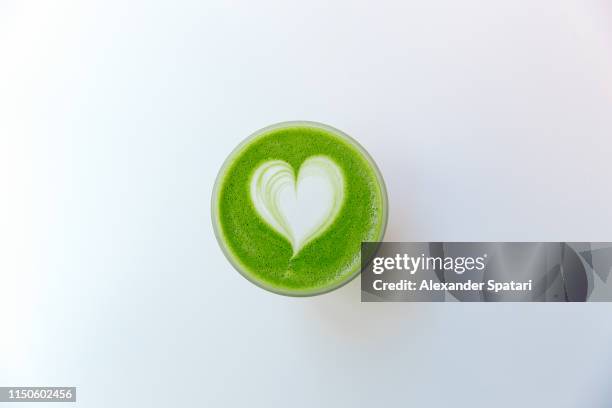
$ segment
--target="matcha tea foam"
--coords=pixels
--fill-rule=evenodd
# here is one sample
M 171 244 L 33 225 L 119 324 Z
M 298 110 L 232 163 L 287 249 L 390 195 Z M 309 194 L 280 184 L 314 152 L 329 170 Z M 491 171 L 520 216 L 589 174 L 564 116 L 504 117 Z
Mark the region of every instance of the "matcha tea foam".
M 315 122 L 285 122 L 260 130 L 248 138 L 233 151 L 224 163 L 217 177 L 212 199 L 212 217 L 216 236 L 227 258 L 242 275 L 259 286 L 276 293 L 295 296 L 309 296 L 330 291 L 349 281 L 360 272 L 360 242 L 381 241 L 385 230 L 387 214 L 386 194 L 383 180 L 373 161 L 363 148 L 339 130 Z

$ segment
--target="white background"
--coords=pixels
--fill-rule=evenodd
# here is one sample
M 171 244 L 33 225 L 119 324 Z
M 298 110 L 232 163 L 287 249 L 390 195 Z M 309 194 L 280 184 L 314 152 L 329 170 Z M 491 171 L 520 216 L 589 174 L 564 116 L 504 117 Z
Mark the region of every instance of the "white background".
M 205 406 L 209 407 L 416 406 L 515 407 L 519 406 L 604 407 L 612 403 L 612 304 L 360 304 L 359 280 L 331 294 L 309 299 L 293 299 L 270 294 L 250 284 L 230 267 L 216 244 L 210 222 L 210 194 L 217 170 L 231 149 L 254 130 L 278 121 L 302 119 L 326 122 L 357 138 L 372 154 L 385 176 L 390 197 L 390 224 L 386 240 L 612 241 L 612 6 L 607 0 L 423 1 L 79 1 L 0 1 L 0 385 L 76 385 L 82 407 L 130 407 Z

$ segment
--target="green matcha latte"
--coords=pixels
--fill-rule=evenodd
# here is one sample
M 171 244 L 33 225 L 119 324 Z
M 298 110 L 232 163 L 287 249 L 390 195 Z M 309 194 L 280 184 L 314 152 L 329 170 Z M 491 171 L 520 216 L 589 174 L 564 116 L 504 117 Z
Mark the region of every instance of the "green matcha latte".
M 240 273 L 254 283 L 270 291 L 286 295 L 305 296 L 323 293 L 334 289 L 349 281 L 360 272 L 360 242 L 382 240 L 386 224 L 387 212 L 386 193 L 383 180 L 373 161 L 361 146 L 339 130 L 313 122 L 284 122 L 258 131 L 237 147 L 226 160 L 217 177 L 212 199 L 212 217 L 216 236 L 226 256 Z

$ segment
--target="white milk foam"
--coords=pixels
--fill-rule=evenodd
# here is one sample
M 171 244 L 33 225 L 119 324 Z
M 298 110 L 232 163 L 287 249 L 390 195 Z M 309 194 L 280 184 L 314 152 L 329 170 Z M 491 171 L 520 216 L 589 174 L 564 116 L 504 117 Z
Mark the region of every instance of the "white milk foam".
M 258 213 L 268 225 L 288 239 L 292 246 L 294 256 L 309 242 L 325 231 L 333 222 L 341 209 L 344 199 L 344 178 L 341 170 L 336 163 L 326 156 L 311 156 L 302 164 L 296 178 L 293 168 L 286 162 L 279 160 L 272 160 L 264 163 L 255 170 L 250 183 L 250 191 L 251 199 Z

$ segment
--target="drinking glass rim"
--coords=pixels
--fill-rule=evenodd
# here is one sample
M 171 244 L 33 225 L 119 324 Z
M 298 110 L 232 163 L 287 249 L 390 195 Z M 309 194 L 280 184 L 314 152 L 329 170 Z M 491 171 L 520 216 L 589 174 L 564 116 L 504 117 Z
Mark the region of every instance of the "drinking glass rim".
M 375 174 L 381 193 L 383 213 L 378 240 L 382 241 L 386 230 L 388 219 L 388 199 L 386 186 L 379 168 L 374 160 L 365 148 L 356 140 L 341 130 L 320 122 L 300 120 L 294 120 L 275 123 L 255 131 L 248 136 L 231 151 L 224 161 L 216 177 L 211 196 L 211 217 L 216 240 L 226 258 L 234 268 L 239 273 L 250 282 L 263 289 L 276 294 L 292 297 L 306 297 L 324 294 L 336 290 L 354 280 L 361 273 L 361 263 L 343 279 L 330 285 L 314 289 L 302 290 L 290 290 L 277 287 L 263 282 L 252 275 L 244 265 L 232 255 L 226 244 L 219 222 L 219 213 L 218 202 L 219 190 L 228 168 L 237 156 L 248 144 L 274 130 L 293 127 L 307 127 L 325 130 L 345 140 L 359 151 L 366 159 Z

